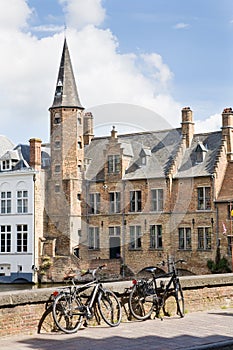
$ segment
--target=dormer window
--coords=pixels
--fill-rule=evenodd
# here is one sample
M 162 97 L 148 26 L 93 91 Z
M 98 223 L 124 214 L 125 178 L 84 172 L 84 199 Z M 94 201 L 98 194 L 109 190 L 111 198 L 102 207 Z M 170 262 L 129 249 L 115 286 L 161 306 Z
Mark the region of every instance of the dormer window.
M 55 94 L 56 96 L 60 96 L 62 94 L 63 86 L 61 80 L 59 80 L 57 85 Z
M 204 161 L 207 151 L 208 151 L 207 146 L 207 145 L 204 146 L 202 142 L 198 142 L 198 144 L 195 150 L 196 156 L 196 163 L 202 163 Z
M 151 155 L 151 150 L 149 148 L 145 147 L 143 148 L 142 148 L 139 155 L 140 157 L 140 165 L 144 166 L 145 165 L 147 164 L 148 157 L 152 156 Z
M 3 160 L 1 163 L 1 169 L 2 171 L 11 170 L 11 161 L 9 160 Z

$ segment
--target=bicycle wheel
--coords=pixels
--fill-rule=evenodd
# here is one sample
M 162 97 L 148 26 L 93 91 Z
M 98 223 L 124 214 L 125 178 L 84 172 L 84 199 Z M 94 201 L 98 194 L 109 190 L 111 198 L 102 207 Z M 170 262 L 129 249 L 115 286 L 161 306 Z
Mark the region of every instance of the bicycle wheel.
M 146 293 L 144 289 L 141 286 L 135 285 L 130 293 L 129 298 L 129 306 L 131 314 L 137 319 L 139 320 L 143 320 L 148 319 L 151 315 L 153 311 L 154 307 L 154 299 L 153 295 Z
M 38 325 L 37 333 L 47 333 L 56 332 L 60 331 L 56 325 L 52 314 L 52 305 L 50 305 L 45 311 L 42 316 Z
M 112 291 L 108 290 L 104 290 L 99 294 L 98 299 L 98 306 L 100 314 L 103 319 L 109 326 L 114 327 L 119 325 L 121 321 L 122 315 L 121 305 L 117 297 Z
M 171 317 L 172 316 L 177 315 L 181 317 L 184 317 L 184 302 L 183 293 L 180 284 L 178 283 L 174 290 L 171 291 L 167 296 L 164 302 L 163 311 L 164 315 L 167 316 Z
M 79 300 L 75 298 L 70 294 L 65 294 L 61 293 L 54 301 L 53 306 L 53 317 L 56 324 L 59 329 L 66 333 L 74 333 L 78 330 L 82 323 L 83 316 L 80 311 L 81 306 L 82 306 Z
M 177 306 L 177 313 L 180 317 L 184 317 L 184 300 L 182 288 L 179 281 L 178 283 L 177 281 L 175 288 L 175 295 Z

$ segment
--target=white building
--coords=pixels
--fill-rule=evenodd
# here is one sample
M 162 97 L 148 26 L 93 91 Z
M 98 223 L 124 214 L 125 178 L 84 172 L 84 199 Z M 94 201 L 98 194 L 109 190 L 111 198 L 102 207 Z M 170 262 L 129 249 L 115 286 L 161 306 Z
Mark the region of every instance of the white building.
M 12 149 L 8 149 L 4 154 L 1 150 L 5 150 L 3 144 L 6 145 L 6 138 L 0 137 L 0 236 L 0 282 L 8 283 L 25 281 L 30 282 L 36 282 L 37 275 L 35 269 L 38 263 L 38 244 L 34 244 L 43 236 L 43 215 L 39 215 L 35 216 L 37 209 L 43 211 L 43 196 L 41 196 L 41 187 L 44 183 L 43 170 L 41 170 L 41 141 L 34 139 L 30 140 L 30 145 L 19 145 Z M 46 152 L 42 152 L 42 157 L 45 161 L 50 159 Z M 39 151 L 40 156 L 37 164 L 36 157 Z M 35 145 L 40 147 L 36 149 Z

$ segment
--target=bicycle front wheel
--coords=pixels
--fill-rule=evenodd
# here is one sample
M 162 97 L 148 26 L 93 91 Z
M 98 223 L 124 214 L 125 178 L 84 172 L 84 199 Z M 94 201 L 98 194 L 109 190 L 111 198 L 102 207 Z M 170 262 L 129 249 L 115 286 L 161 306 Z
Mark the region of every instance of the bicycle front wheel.
M 75 298 L 70 294 L 61 294 L 54 300 L 53 307 L 53 317 L 56 324 L 59 329 L 64 332 L 69 334 L 74 333 L 79 329 L 82 323 L 83 316 L 80 311 L 81 305 L 81 303 Z
M 184 317 L 184 299 L 182 289 L 180 283 L 177 283 L 174 290 L 171 291 L 167 296 L 164 302 L 163 311 L 164 315 L 167 316 L 171 317 L 172 316 L 177 315 L 181 317 Z
M 184 317 L 184 300 L 182 288 L 179 281 L 178 283 L 177 281 L 175 288 L 175 295 L 177 306 L 177 313 L 180 317 Z
M 119 325 L 121 321 L 122 316 L 122 312 L 121 305 L 117 297 L 112 291 L 108 290 L 104 290 L 99 294 L 98 301 L 98 306 L 100 314 L 103 319 L 109 326 L 114 327 Z
M 144 320 L 148 319 L 151 315 L 153 311 L 154 307 L 154 301 L 153 296 L 144 292 L 143 288 L 141 288 L 137 285 L 135 285 L 130 293 L 129 298 L 129 307 L 130 311 L 134 318 L 138 319 L 139 320 Z

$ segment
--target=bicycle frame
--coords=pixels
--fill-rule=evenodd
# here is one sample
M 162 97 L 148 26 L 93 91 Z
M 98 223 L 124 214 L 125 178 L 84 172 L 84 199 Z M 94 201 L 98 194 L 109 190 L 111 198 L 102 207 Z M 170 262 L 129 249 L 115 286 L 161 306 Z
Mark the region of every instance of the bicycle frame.
M 167 300 L 171 301 L 174 300 L 169 298 L 174 296 L 177 307 L 177 314 L 183 317 L 184 310 L 183 295 L 176 269 L 175 265 L 179 262 L 184 262 L 183 260 L 179 260 L 176 262 L 172 262 L 172 271 L 156 275 L 157 269 L 156 267 L 145 268 L 144 271 L 149 272 L 152 276 L 149 278 L 143 278 L 139 280 L 133 280 L 133 288 L 129 298 L 129 304 L 130 310 L 134 317 L 141 320 L 145 320 L 150 316 L 153 311 L 156 312 L 156 317 L 158 317 L 162 308 L 164 314 L 168 315 L 167 304 L 168 306 Z M 167 279 L 165 284 L 163 279 Z

